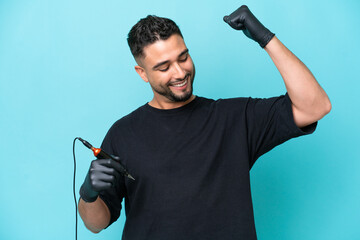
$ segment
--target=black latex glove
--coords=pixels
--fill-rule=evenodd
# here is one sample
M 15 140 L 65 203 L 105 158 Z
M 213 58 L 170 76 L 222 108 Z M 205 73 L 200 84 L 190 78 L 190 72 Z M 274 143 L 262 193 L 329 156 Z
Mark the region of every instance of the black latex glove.
M 274 33 L 270 32 L 267 28 L 262 25 L 258 19 L 254 16 L 246 5 L 242 5 L 242 6 L 228 16 L 224 16 L 223 20 L 233 28 L 237 30 L 243 30 L 244 34 L 251 39 L 259 43 L 263 49 L 267 44 L 275 35 Z
M 110 188 L 115 186 L 116 182 L 122 177 L 121 172 L 122 169 L 120 164 L 116 161 L 112 159 L 97 159 L 92 161 L 91 165 L 84 182 L 80 189 L 80 195 L 82 199 L 86 202 L 94 202 L 97 198 L 100 191 L 106 190 Z M 119 157 L 113 156 L 115 158 L 119 160 Z

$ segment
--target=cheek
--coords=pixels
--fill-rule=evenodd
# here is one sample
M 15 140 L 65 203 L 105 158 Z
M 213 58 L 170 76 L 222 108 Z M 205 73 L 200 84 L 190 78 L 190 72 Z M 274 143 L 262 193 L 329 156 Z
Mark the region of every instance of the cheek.
M 188 60 L 190 61 L 186 61 L 186 63 L 184 65 L 184 69 L 188 72 L 192 72 L 193 70 L 193 63 L 191 59 Z
M 170 74 L 167 72 L 158 72 L 155 74 L 153 74 L 152 78 L 154 83 L 157 84 L 167 84 L 171 79 Z

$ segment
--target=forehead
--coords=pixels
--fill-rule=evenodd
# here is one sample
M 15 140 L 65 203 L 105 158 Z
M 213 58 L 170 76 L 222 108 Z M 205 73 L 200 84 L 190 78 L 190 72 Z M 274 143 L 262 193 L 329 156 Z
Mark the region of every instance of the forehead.
M 144 61 L 150 64 L 153 64 L 158 62 L 176 59 L 180 53 L 186 49 L 186 46 L 183 39 L 180 35 L 176 34 L 174 34 L 167 39 L 165 40 L 159 40 L 147 46 L 143 49 L 145 56 Z

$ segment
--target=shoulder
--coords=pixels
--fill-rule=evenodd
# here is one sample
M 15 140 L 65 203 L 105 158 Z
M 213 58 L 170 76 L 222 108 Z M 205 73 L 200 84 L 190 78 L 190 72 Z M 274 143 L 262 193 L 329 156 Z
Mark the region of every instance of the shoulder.
M 269 110 L 274 109 L 281 110 L 289 108 L 289 103 L 287 95 L 281 95 L 281 96 L 266 98 L 243 97 L 227 98 L 221 98 L 213 101 L 209 104 L 212 110 L 217 113 L 223 115 L 231 115 L 242 116 L 255 111 L 265 115 Z
M 247 97 L 226 98 L 220 98 L 215 100 L 213 99 L 202 97 L 197 97 L 199 101 L 200 104 L 205 105 L 224 106 L 230 106 L 234 105 L 237 106 L 246 104 L 251 98 L 250 97 L 246 98 Z
M 137 115 L 141 114 L 143 106 L 141 106 L 132 112 L 124 116 L 118 120 L 114 123 L 112 125 L 107 132 L 104 139 L 102 144 L 102 148 L 103 148 L 114 154 L 115 153 L 114 151 L 116 143 L 120 142 L 127 138 L 131 133 L 133 127 L 133 123 L 134 119 L 137 119 Z
M 229 114 L 243 112 L 246 108 L 248 104 L 251 99 L 250 97 L 237 97 L 235 98 L 222 98 L 215 100 L 212 104 L 214 109 L 216 109 L 223 114 L 226 113 L 231 113 Z
M 234 105 L 238 106 L 240 105 L 244 105 L 248 103 L 248 101 L 252 99 L 251 97 L 238 97 L 234 98 L 221 98 L 217 100 L 216 101 L 217 104 L 222 105 L 227 105 L 231 106 Z
M 142 105 L 135 110 L 128 114 L 124 116 L 115 122 L 111 127 L 109 131 L 123 131 L 129 128 L 129 127 L 135 120 L 140 118 L 145 114 L 144 107 L 146 105 Z
M 253 97 L 242 97 L 223 99 L 219 99 L 218 101 L 219 105 L 221 105 L 238 108 L 240 107 L 249 108 L 260 106 L 270 106 L 270 107 L 275 104 L 279 104 L 283 103 L 287 104 L 289 103 L 289 99 L 287 94 L 284 95 L 283 95 L 272 97 L 265 98 Z

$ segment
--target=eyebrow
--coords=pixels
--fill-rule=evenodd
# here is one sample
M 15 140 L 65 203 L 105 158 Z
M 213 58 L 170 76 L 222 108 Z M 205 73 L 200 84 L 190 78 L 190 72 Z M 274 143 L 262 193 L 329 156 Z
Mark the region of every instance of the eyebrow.
M 151 68 L 154 70 L 160 66 L 168 63 L 170 61 L 168 60 L 158 63 L 154 66 Z M 189 52 L 188 48 L 187 50 L 186 48 L 184 51 L 180 53 L 178 57 L 180 57 L 185 54 Z

